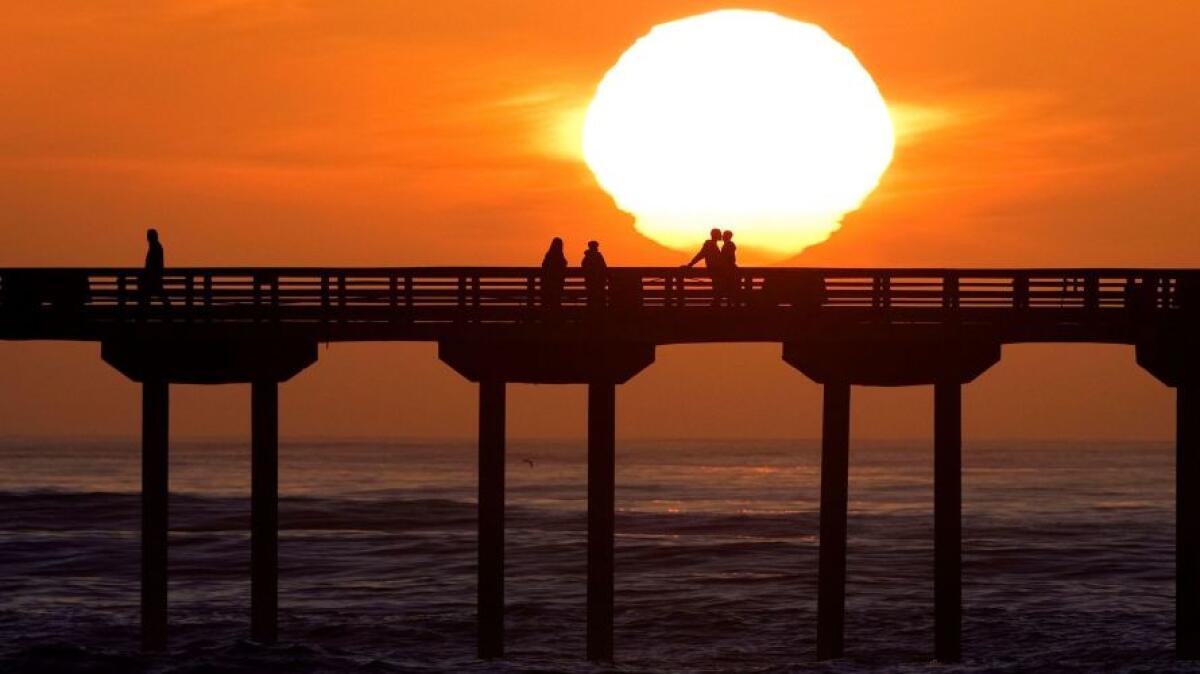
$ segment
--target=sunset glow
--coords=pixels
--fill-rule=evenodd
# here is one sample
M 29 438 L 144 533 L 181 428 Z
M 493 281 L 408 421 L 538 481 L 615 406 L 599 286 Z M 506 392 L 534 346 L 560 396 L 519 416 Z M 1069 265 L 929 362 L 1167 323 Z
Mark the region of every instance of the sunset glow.
M 894 136 L 886 105 L 871 77 L 852 53 L 819 27 L 761 11 L 726 10 L 661 24 L 635 43 L 605 75 L 590 106 L 584 128 L 584 155 L 598 180 L 622 209 L 635 215 L 639 232 L 671 248 L 690 249 L 712 227 L 735 230 L 739 244 L 765 258 L 782 258 L 828 238 L 846 213 L 857 208 L 875 187 L 893 157 Z

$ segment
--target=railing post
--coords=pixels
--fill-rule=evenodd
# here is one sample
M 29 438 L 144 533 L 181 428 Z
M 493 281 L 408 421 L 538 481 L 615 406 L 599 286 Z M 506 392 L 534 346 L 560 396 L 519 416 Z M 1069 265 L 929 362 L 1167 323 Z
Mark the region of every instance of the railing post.
M 481 659 L 502 657 L 504 650 L 504 542 L 505 510 L 505 382 L 488 380 L 479 383 L 478 530 L 478 654 Z
M 274 643 L 277 637 L 278 539 L 278 384 L 272 380 L 259 380 L 251 383 L 251 433 L 252 437 L 251 494 L 251 632 L 253 640 L 267 644 Z
M 464 321 L 466 310 L 466 303 L 467 281 L 465 275 L 460 274 L 458 278 L 457 301 L 457 307 L 458 309 L 455 321 L 460 322 Z
M 168 468 L 169 462 L 169 385 L 164 379 L 152 379 L 142 383 L 142 485 L 141 598 L 142 644 L 145 651 L 165 650 L 167 643 L 168 607 L 168 518 L 169 496 Z
M 390 320 L 395 321 L 399 303 L 399 288 L 397 275 L 391 272 L 388 279 L 388 299 L 390 314 Z
M 342 320 L 345 320 L 345 310 L 347 302 L 347 286 L 345 273 L 339 273 L 337 279 L 338 283 L 337 294 L 337 298 L 338 306 Z
M 214 301 L 213 294 L 213 281 L 211 273 L 205 273 L 202 279 L 202 286 L 204 313 L 207 320 L 211 322 L 213 318 L 212 313 Z
M 957 663 L 961 656 L 961 625 L 962 605 L 961 582 L 961 384 L 956 380 L 951 379 L 934 384 L 934 529 L 935 658 L 942 663 Z
M 960 307 L 960 281 L 958 276 L 954 274 L 946 274 L 943 279 L 943 309 L 956 310 Z
M 1085 295 L 1084 300 L 1085 308 L 1090 311 L 1096 311 L 1099 307 L 1099 278 L 1097 274 L 1093 273 L 1089 273 L 1085 278 Z
M 847 534 L 850 385 L 842 382 L 825 382 L 824 387 L 823 431 L 822 441 L 818 577 L 817 656 L 820 661 L 841 657 L 843 652 Z
M 120 272 L 117 277 L 117 301 L 118 313 L 124 320 L 127 307 L 128 283 L 126 274 Z
M 480 322 L 481 294 L 481 284 L 479 275 L 472 275 L 472 322 Z
M 1030 305 L 1030 280 L 1028 275 L 1024 274 L 1016 274 L 1013 279 L 1013 307 L 1016 309 L 1027 309 Z
M 252 277 L 252 300 L 254 311 L 253 320 L 256 322 L 261 320 L 261 306 L 262 302 L 261 293 L 261 276 L 256 272 Z
M 194 299 L 195 287 L 194 276 L 189 273 L 185 279 L 185 300 L 186 320 L 191 323 L 194 319 Z
M 330 279 L 328 273 L 322 273 L 320 277 L 320 287 L 321 323 L 324 325 L 329 322 L 331 306 L 330 287 Z

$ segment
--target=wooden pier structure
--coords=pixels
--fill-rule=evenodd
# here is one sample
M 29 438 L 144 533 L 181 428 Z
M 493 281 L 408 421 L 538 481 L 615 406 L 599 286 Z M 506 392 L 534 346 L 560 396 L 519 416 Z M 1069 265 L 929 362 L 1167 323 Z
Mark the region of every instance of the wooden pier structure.
M 278 527 L 278 386 L 317 360 L 319 343 L 351 341 L 437 341 L 441 360 L 479 386 L 478 655 L 497 658 L 504 653 L 505 404 L 507 383 L 588 385 L 588 451 L 587 658 L 612 661 L 614 608 L 615 400 L 617 387 L 653 363 L 657 345 L 708 342 L 778 342 L 784 361 L 824 386 L 816 645 L 821 660 L 843 655 L 851 387 L 933 385 L 935 562 L 931 573 L 934 613 L 933 656 L 947 663 L 961 658 L 961 388 L 999 361 L 1003 344 L 1037 342 L 1097 342 L 1135 346 L 1137 363 L 1177 392 L 1176 649 L 1179 658 L 1200 660 L 1200 369 L 1195 349 L 1200 331 L 1200 271 L 1157 269 L 740 269 L 732 292 L 717 295 L 707 272 L 676 268 L 616 268 L 590 288 L 579 269 L 568 270 L 561 291 L 546 286 L 538 268 L 207 268 L 166 270 L 162 293 L 145 293 L 141 269 L 0 269 L 0 339 L 97 341 L 102 359 L 142 386 L 142 637 L 148 651 L 167 645 L 168 417 L 170 384 L 251 384 L 252 436 L 250 625 L 253 639 L 268 643 L 277 639 Z

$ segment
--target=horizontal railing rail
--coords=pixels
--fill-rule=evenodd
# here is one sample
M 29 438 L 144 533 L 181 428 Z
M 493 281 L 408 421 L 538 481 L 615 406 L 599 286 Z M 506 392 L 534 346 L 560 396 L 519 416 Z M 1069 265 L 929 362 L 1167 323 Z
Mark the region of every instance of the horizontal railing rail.
M 53 315 L 105 321 L 140 320 L 150 315 L 191 320 L 230 321 L 318 321 L 401 320 L 442 322 L 534 320 L 559 311 L 564 318 L 584 312 L 633 312 L 723 308 L 821 310 L 855 309 L 908 315 L 915 311 L 975 313 L 985 311 L 1033 312 L 1052 309 L 1076 312 L 1130 312 L 1175 311 L 1200 306 L 1200 271 L 1184 269 L 989 269 L 741 268 L 734 274 L 714 276 L 706 270 L 683 268 L 611 268 L 605 275 L 589 277 L 576 267 L 548 275 L 539 268 L 495 267 L 327 268 L 170 268 L 157 277 L 137 268 L 0 268 L 0 315 L 9 319 Z

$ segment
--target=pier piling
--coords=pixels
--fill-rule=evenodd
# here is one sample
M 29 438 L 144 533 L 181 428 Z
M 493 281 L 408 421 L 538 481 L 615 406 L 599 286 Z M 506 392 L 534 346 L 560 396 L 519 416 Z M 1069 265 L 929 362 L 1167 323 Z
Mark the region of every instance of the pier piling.
M 142 635 L 143 650 L 156 651 L 165 649 L 167 644 L 168 598 L 168 491 L 169 437 L 169 385 L 165 380 L 153 379 L 142 383 L 142 482 L 141 607 Z
M 1188 380 L 1177 385 L 1176 505 L 1176 651 L 1179 659 L 1200 660 L 1200 386 Z
M 252 440 L 251 493 L 251 636 L 256 641 L 269 644 L 277 640 L 278 574 L 278 384 L 272 380 L 256 380 L 251 385 Z
M 813 380 L 824 385 L 824 422 L 822 452 L 817 647 L 818 659 L 839 658 L 843 653 L 846 556 L 847 485 L 850 385 L 893 387 L 923 385 L 935 386 L 935 485 L 934 490 L 935 550 L 934 587 L 935 620 L 934 657 L 943 662 L 958 662 L 961 651 L 961 386 L 973 380 L 1001 359 L 1001 343 L 992 339 L 936 335 L 901 340 L 891 336 L 853 341 L 820 337 L 784 342 L 783 359 Z
M 935 538 L 934 549 L 935 658 L 942 663 L 958 662 L 961 657 L 961 627 L 962 605 L 961 578 L 961 385 L 954 379 L 936 383 L 934 387 L 934 519 Z
M 1181 660 L 1200 660 L 1200 360 L 1195 347 L 1200 336 L 1200 326 L 1193 324 L 1188 329 L 1164 332 L 1139 341 L 1136 346 L 1137 363 L 1164 384 L 1176 390 L 1176 578 L 1175 597 L 1176 657 Z
M 506 386 L 503 381 L 487 380 L 479 383 L 478 526 L 478 656 L 482 659 L 499 658 L 504 654 L 504 558 L 506 436 Z
M 588 401 L 588 517 L 587 658 L 592 661 L 611 662 L 613 658 L 614 592 L 615 445 L 615 385 L 607 382 L 594 382 L 589 384 Z
M 251 384 L 251 638 L 265 644 L 277 640 L 278 540 L 278 386 L 318 360 L 316 342 L 306 339 L 169 339 L 132 336 L 104 340 L 100 348 L 103 360 L 134 381 L 143 384 L 143 517 L 142 582 L 143 640 L 146 650 L 162 649 L 166 642 L 168 384 Z
M 503 653 L 504 383 L 557 384 L 588 384 L 588 516 L 586 656 L 590 661 L 609 662 L 613 661 L 614 589 L 615 445 L 615 388 L 654 362 L 655 346 L 646 342 L 597 339 L 509 340 L 484 340 L 477 337 L 439 340 L 439 358 L 470 381 L 480 383 L 480 406 L 479 653 L 481 658 L 496 657 Z
M 826 382 L 824 388 L 821 471 L 818 591 L 817 658 L 823 660 L 840 657 L 843 653 L 845 586 L 846 574 L 850 385 L 842 382 Z

